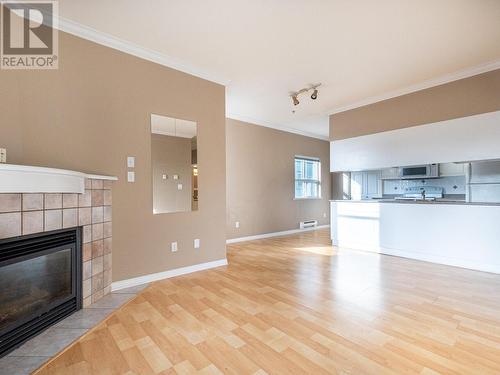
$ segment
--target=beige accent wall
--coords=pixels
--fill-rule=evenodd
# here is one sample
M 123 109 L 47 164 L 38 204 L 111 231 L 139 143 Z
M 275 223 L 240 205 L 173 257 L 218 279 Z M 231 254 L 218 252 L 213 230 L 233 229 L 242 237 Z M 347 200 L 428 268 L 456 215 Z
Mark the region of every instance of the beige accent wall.
M 152 154 L 151 165 L 153 176 L 153 205 L 154 211 L 159 213 L 166 212 L 182 212 L 191 211 L 192 201 L 192 167 L 191 163 L 192 151 L 192 140 L 188 138 L 177 137 L 158 134 L 151 134 L 152 148 Z M 182 190 L 178 190 L 178 184 L 182 184 Z M 178 175 L 178 179 L 174 179 L 174 175 Z M 166 175 L 167 179 L 163 179 L 163 175 Z
M 107 175 L 116 175 L 120 179 L 113 186 L 113 281 L 225 258 L 225 90 L 223 86 L 176 71 L 64 33 L 60 33 L 59 69 L 54 71 L 0 71 L 0 147 L 7 147 L 9 163 L 65 168 Z M 196 121 L 198 125 L 198 146 L 200 199 L 199 210 L 194 212 L 153 215 L 152 204 L 150 113 Z M 127 156 L 136 156 L 136 183 L 126 182 Z M 179 250 L 175 254 L 170 252 L 171 241 L 177 241 Z M 194 238 L 201 238 L 201 249 L 193 250 Z
M 452 82 L 416 92 L 336 114 L 330 116 L 330 140 L 337 140 L 430 123 L 500 110 L 500 69 L 490 72 Z
M 329 167 L 329 142 L 272 129 L 227 118 L 226 124 L 227 164 L 227 235 L 228 239 L 293 229 L 298 229 L 300 220 L 315 219 L 321 224 L 329 224 L 329 202 L 331 190 Z M 322 171 L 322 200 L 294 200 L 294 159 L 296 155 L 315 157 L 320 158 Z M 235 228 L 235 221 L 240 221 L 240 228 Z

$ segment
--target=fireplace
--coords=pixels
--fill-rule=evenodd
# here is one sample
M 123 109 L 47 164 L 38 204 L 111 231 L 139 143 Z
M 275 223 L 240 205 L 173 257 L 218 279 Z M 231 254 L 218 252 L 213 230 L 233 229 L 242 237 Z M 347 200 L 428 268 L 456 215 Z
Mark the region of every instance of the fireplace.
M 82 231 L 81 227 L 27 235 L 0 240 L 0 357 L 14 349 L 27 340 L 82 307 L 82 247 L 81 243 Z

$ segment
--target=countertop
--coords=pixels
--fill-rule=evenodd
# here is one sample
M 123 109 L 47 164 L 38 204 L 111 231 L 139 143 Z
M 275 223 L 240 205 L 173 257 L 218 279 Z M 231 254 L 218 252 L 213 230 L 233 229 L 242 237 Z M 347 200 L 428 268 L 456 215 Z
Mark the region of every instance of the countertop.
M 365 203 L 377 203 L 400 204 L 417 204 L 421 205 L 425 204 L 434 205 L 462 205 L 485 206 L 500 206 L 500 201 L 499 203 L 491 202 L 468 202 L 456 200 L 449 199 L 427 200 L 426 201 L 420 200 L 406 200 L 384 199 L 368 199 L 366 200 L 330 200 L 330 202 L 334 202 Z

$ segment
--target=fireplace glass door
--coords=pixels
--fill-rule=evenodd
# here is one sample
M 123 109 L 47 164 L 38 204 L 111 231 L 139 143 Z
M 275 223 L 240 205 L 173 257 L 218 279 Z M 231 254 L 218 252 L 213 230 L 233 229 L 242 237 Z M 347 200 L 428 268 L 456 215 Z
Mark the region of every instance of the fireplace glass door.
M 4 240 L 0 240 L 0 356 L 10 351 L 28 339 L 54 324 L 73 312 L 81 308 L 82 299 L 81 294 L 81 228 L 74 228 L 66 230 L 56 231 L 18 237 Z
M 71 263 L 72 249 L 68 248 L 49 254 L 40 256 L 5 266 L 0 268 L 0 330 L 3 330 L 14 323 L 28 320 L 36 314 L 53 306 L 62 303 L 71 298 L 73 289 Z

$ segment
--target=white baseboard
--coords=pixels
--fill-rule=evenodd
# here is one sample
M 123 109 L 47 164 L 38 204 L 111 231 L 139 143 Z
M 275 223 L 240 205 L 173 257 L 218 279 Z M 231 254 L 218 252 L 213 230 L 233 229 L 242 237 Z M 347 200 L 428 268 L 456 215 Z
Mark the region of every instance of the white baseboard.
M 114 291 L 126 288 L 140 285 L 155 281 L 178 276 L 195 272 L 199 271 L 206 270 L 217 267 L 224 266 L 228 264 L 227 259 L 218 260 L 184 267 L 170 270 L 123 280 L 118 281 L 112 283 L 111 287 L 112 291 Z
M 466 259 L 452 257 L 448 257 L 435 254 L 421 253 L 421 252 L 382 247 L 371 247 L 354 243 L 344 243 L 340 245 L 334 243 L 333 246 L 343 249 L 359 251 L 399 257 L 409 259 L 437 264 L 462 268 L 477 271 L 500 274 L 500 265 L 492 264 L 479 263 Z
M 277 232 L 268 233 L 249 236 L 231 239 L 226 239 L 226 244 L 230 244 L 235 243 L 255 240 L 268 238 L 282 236 L 304 232 L 311 231 L 328 228 L 331 226 L 329 225 L 321 225 L 315 227 L 300 229 L 295 229 Z

